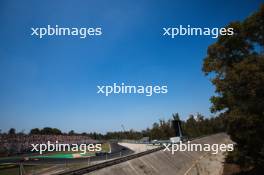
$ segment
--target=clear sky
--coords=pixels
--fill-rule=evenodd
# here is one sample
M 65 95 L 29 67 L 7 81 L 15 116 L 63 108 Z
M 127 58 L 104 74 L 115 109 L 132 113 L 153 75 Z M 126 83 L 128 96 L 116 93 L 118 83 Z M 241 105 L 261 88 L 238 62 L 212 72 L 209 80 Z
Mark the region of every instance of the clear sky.
M 5 131 L 12 127 L 20 131 L 24 129 L 28 132 L 31 128 L 48 126 L 58 128 L 66 132 L 72 129 L 78 132 L 88 132 L 92 131 L 103 132 L 121 130 L 122 123 L 128 129 L 140 130 L 150 126 L 159 119 L 168 119 L 172 113 L 178 112 L 184 120 L 190 114 L 198 112 L 210 117 L 210 103 L 209 98 L 214 94 L 214 88 L 207 77 L 201 71 L 203 59 L 206 55 L 207 47 L 217 40 L 207 36 L 197 37 L 180 37 L 173 39 L 162 37 L 163 27 L 167 27 L 188 24 L 198 27 L 223 27 L 231 21 L 242 20 L 258 8 L 261 2 L 257 0 L 246 0 L 242 1 L 232 0 L 220 1 L 205 0 L 201 1 L 193 0 L 143 0 L 118 0 L 106 1 L 77 0 L 71 1 L 37 0 L 27 1 L 1 0 L 0 5 L 0 128 Z M 102 27 L 103 35 L 99 37 L 80 39 L 76 37 L 54 37 L 39 39 L 31 36 L 31 27 L 42 27 L 56 24 L 63 27 Z M 96 85 L 114 84 L 123 82 L 130 85 L 168 85 L 168 94 L 149 97 L 141 95 L 118 95 L 106 97 L 97 93 Z

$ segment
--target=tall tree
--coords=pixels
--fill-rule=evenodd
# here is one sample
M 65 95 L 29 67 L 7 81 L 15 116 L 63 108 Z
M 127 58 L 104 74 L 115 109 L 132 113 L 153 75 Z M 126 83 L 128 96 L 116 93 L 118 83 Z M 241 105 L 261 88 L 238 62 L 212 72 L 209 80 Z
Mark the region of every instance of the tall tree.
M 9 135 L 13 135 L 17 133 L 16 132 L 15 128 L 10 128 L 8 132 Z
M 220 112 L 224 115 L 228 116 L 229 123 L 228 132 L 233 140 L 237 143 L 237 156 L 236 158 L 238 163 L 243 166 L 251 166 L 260 167 L 264 165 L 264 80 L 264 24 L 264 5 L 262 5 L 259 11 L 253 14 L 242 22 L 234 22 L 226 26 L 234 28 L 235 33 L 231 36 L 220 36 L 217 41 L 217 42 L 208 47 L 207 56 L 204 60 L 203 70 L 206 75 L 211 75 L 211 80 L 216 88 L 215 92 L 218 95 L 211 97 L 212 107 L 212 112 Z
M 34 128 L 30 130 L 30 134 L 41 134 L 41 132 L 39 128 Z

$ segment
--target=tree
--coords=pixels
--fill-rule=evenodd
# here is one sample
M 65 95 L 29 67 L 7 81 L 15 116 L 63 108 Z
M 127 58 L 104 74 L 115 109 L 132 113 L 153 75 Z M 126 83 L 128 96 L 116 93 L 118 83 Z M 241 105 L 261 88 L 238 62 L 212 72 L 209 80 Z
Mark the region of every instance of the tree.
M 70 130 L 68 134 L 69 135 L 75 135 L 75 134 L 74 130 Z
M 264 120 L 264 57 L 263 53 L 264 41 L 264 6 L 263 4 L 259 11 L 250 16 L 242 22 L 234 22 L 227 26 L 234 29 L 235 34 L 231 36 L 225 35 L 218 38 L 217 42 L 208 47 L 207 56 L 204 60 L 203 69 L 205 75 L 211 75 L 212 79 L 211 80 L 216 89 L 215 91 L 217 95 L 211 98 L 212 106 L 211 108 L 212 112 L 221 112 L 222 115 L 228 116 L 229 125 L 228 126 L 228 132 L 233 140 L 237 143 L 236 150 L 237 152 L 236 157 L 237 163 L 244 167 L 250 166 L 259 167 L 264 166 L 264 134 L 264 126 L 263 128 Z
M 40 132 L 41 134 L 46 135 L 59 135 L 63 133 L 58 129 L 56 128 L 47 127 L 43 128 Z
M 188 137 L 194 138 L 200 136 L 201 134 L 198 127 L 198 122 L 195 120 L 194 115 L 190 115 L 188 119 L 187 119 L 185 124 L 184 125 L 183 130 L 184 128 L 184 133 L 186 133 Z
M 30 134 L 33 134 L 31 135 L 36 134 L 41 134 L 41 132 L 39 128 L 35 128 L 30 130 Z
M 16 130 L 14 128 L 10 128 L 10 130 L 8 132 L 9 135 L 13 135 L 16 134 Z
M 172 116 L 173 120 L 178 120 L 179 122 L 180 118 L 180 117 L 178 113 L 173 113 Z
M 62 134 L 61 130 L 57 129 L 58 128 L 53 128 L 52 130 L 52 134 L 57 135 L 61 135 Z

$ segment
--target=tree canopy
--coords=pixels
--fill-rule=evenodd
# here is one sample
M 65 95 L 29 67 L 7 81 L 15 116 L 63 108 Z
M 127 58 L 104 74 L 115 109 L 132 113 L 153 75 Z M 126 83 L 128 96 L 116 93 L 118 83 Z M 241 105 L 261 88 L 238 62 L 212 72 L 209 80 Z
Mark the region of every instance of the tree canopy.
M 211 108 L 212 112 L 220 112 L 224 115 L 228 116 L 229 125 L 228 126 L 228 132 L 233 140 L 237 143 L 236 162 L 243 166 L 255 166 L 260 167 L 264 165 L 264 96 L 264 22 L 264 6 L 263 4 L 259 10 L 241 22 L 233 22 L 226 26 L 234 28 L 235 34 L 231 36 L 220 36 L 216 42 L 208 47 L 207 53 L 207 57 L 204 59 L 203 68 L 205 75 L 210 75 L 212 82 L 216 89 L 215 88 L 216 95 L 211 98 L 212 106 Z

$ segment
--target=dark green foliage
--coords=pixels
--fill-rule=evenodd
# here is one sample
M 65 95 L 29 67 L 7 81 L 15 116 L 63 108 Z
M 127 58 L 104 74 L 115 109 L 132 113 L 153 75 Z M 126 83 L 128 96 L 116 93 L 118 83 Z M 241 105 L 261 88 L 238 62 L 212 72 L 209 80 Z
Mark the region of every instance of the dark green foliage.
M 8 132 L 9 135 L 13 135 L 16 134 L 16 130 L 14 128 L 10 128 L 10 130 Z
M 206 135 L 222 132 L 225 132 L 226 130 L 226 118 L 223 116 L 209 118 L 205 118 L 205 117 L 198 113 L 196 117 L 193 116 L 195 115 L 190 115 L 188 119 L 184 122 L 182 123 L 184 135 L 190 137 L 188 138 L 193 138 Z
M 217 42 L 208 47 L 207 56 L 204 61 L 203 70 L 206 75 L 212 73 L 212 82 L 216 88 L 216 95 L 211 98 L 212 105 L 211 112 L 221 112 L 223 115 L 228 116 L 229 125 L 228 126 L 228 132 L 233 140 L 237 143 L 236 149 L 237 153 L 233 153 L 233 159 L 243 167 L 247 167 L 251 166 L 258 167 L 264 166 L 264 82 L 264 27 L 264 4 L 258 12 L 254 13 L 242 22 L 236 22 L 232 23 L 227 27 L 233 27 L 236 33 L 232 36 L 220 36 Z
M 35 134 L 48 135 L 61 135 L 62 133 L 59 129 L 55 128 L 46 127 L 42 129 L 37 128 L 31 129 L 31 130 L 29 134 L 33 134 L 31 135 Z
M 41 132 L 39 128 L 33 128 L 35 129 L 31 129 L 30 134 L 34 135 L 35 134 L 40 134 Z
M 68 135 L 75 135 L 76 133 L 75 134 L 74 130 L 70 130 L 68 133 Z
M 148 137 L 152 140 L 156 139 L 161 140 L 167 140 L 171 137 L 175 137 L 175 133 L 174 129 L 172 125 L 172 120 L 176 120 L 174 119 L 180 120 L 180 117 L 178 113 L 174 113 L 176 114 L 173 114 L 171 119 L 165 120 L 159 120 L 159 123 L 155 122 L 152 127 L 142 131 L 141 132 L 132 130 L 128 131 L 110 132 L 109 132 L 104 135 L 97 133 L 92 133 L 88 134 L 91 138 L 96 139 L 117 139 L 115 140 L 126 139 L 138 140 L 144 137 Z M 220 116 L 215 118 L 214 117 L 210 118 L 206 118 L 200 114 L 199 113 L 195 119 L 193 115 L 192 115 L 185 121 L 181 121 L 182 124 L 183 134 L 185 136 L 192 138 L 226 131 L 226 120 L 224 116 Z

